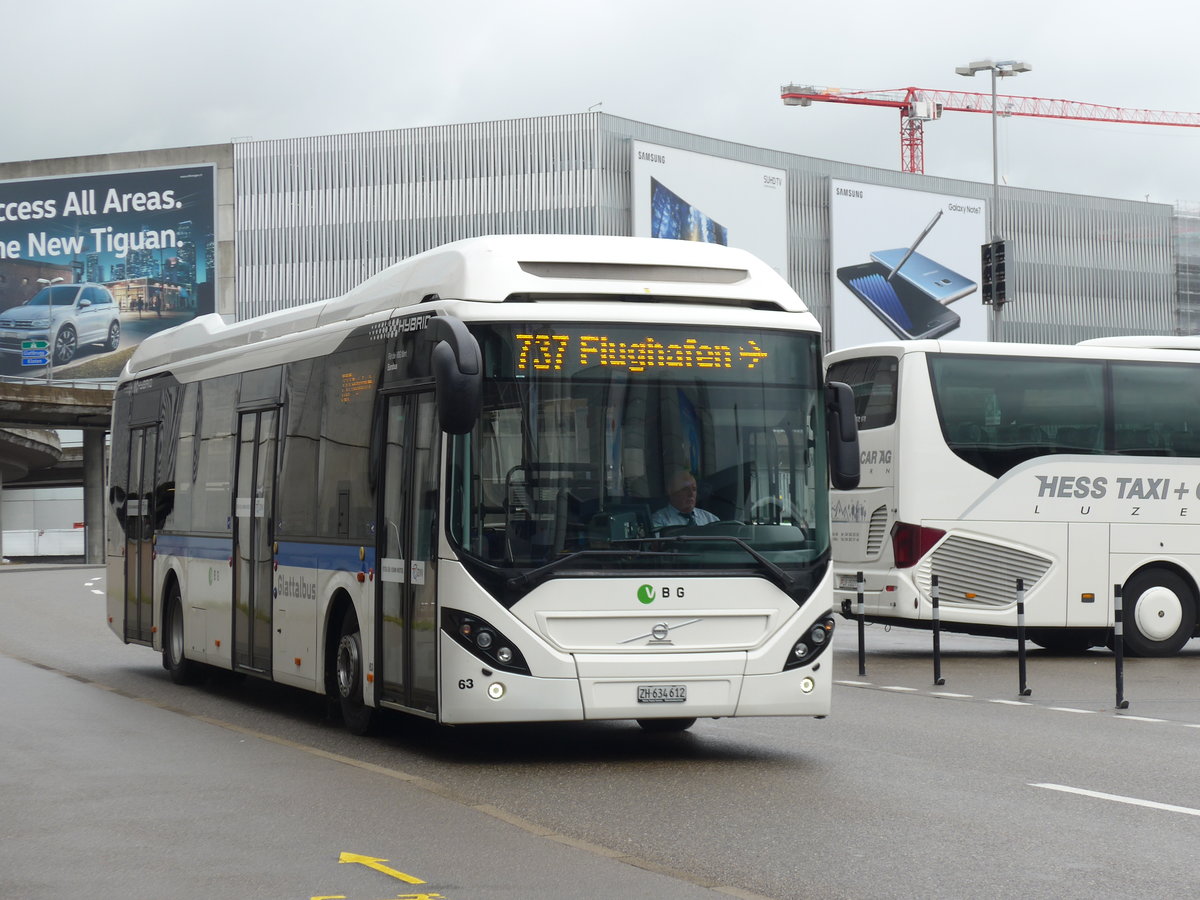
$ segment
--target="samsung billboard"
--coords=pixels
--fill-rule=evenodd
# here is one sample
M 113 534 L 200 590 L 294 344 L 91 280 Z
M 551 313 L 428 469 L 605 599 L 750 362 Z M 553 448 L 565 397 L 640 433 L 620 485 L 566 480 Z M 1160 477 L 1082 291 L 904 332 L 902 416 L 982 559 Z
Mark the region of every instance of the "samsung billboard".
M 144 336 L 215 310 L 215 166 L 200 165 L 0 182 L 0 374 L 104 379 L 117 375 L 131 351 Z
M 786 171 L 642 142 L 636 140 L 633 144 L 632 175 L 633 235 L 716 243 L 747 250 L 763 260 L 786 279 L 787 275 L 787 200 Z
M 830 189 L 833 349 L 886 340 L 947 337 L 962 340 L 988 340 L 988 311 L 980 302 L 980 246 L 986 239 L 987 205 L 979 200 L 831 179 Z

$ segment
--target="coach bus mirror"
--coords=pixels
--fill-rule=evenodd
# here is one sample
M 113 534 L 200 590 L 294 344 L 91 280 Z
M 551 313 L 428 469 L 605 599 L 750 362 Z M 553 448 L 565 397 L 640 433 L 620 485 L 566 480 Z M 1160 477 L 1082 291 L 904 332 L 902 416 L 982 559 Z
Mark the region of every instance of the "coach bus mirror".
M 830 477 L 832 486 L 839 490 L 851 490 L 858 487 L 860 476 L 860 466 L 858 432 L 853 391 L 848 384 L 830 381 L 826 386 L 827 435 L 830 465 Z
M 435 379 L 435 390 L 440 426 L 448 434 L 464 434 L 472 430 L 480 414 L 482 394 L 482 377 L 481 354 L 477 341 L 460 319 L 439 316 L 432 319 L 429 326 L 429 336 L 435 343 L 431 353 L 431 369 Z

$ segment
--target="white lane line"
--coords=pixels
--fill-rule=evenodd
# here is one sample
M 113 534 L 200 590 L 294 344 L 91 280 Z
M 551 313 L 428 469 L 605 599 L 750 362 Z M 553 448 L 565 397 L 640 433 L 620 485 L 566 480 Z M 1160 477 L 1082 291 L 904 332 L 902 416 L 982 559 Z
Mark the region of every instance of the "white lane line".
M 1096 711 L 1092 710 L 1072 708 L 1062 707 L 1047 707 L 1047 709 L 1054 711 L 1060 711 L 1069 713 L 1084 714 L 1095 714 Z
M 932 696 L 945 698 L 958 699 L 972 699 L 972 695 L 958 693 L 944 692 L 931 692 Z
M 1118 718 L 1133 721 L 1156 723 L 1162 723 L 1167 721 L 1159 718 L 1155 718 L 1121 714 L 1114 717 Z
M 1083 789 L 1048 783 L 1034 783 L 1029 786 L 1084 796 L 1165 811 L 1195 816 L 1200 816 L 1200 809 L 1179 806 Z
M 881 686 L 882 690 L 897 692 L 917 692 L 916 688 L 900 686 Z
M 853 681 L 845 680 L 836 680 L 835 683 L 847 686 L 871 686 L 870 682 Z
M 1004 705 L 1019 706 L 1032 706 L 1033 704 L 1029 702 L 1001 699 L 991 699 L 987 702 Z

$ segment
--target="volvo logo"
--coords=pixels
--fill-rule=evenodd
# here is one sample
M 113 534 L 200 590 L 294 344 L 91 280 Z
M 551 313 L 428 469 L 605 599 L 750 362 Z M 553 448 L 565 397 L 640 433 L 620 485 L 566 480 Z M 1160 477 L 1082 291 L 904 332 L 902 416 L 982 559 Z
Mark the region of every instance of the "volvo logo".
M 628 644 L 649 639 L 647 643 L 656 644 L 671 644 L 670 633 L 674 630 L 702 621 L 701 617 L 672 624 L 665 622 L 660 622 L 653 625 L 650 632 L 640 634 L 619 642 L 621 644 Z

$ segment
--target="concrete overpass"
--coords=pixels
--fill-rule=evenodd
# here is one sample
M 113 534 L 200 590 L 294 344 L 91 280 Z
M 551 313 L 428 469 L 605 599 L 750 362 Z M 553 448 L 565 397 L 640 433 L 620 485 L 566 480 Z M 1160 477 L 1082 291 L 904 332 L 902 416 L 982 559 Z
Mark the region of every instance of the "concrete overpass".
M 0 492 L 6 484 L 19 483 L 30 486 L 83 483 L 86 558 L 88 563 L 101 564 L 105 557 L 104 527 L 105 517 L 105 438 L 111 424 L 113 390 L 111 384 L 88 382 L 58 382 L 0 381 Z M 62 448 L 54 429 L 80 430 L 83 434 L 82 456 Z

